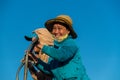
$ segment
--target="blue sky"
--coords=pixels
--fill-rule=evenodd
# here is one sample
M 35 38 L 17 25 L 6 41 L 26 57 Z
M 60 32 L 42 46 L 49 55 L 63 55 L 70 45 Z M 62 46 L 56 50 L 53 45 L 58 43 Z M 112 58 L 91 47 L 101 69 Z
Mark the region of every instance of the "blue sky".
M 20 64 L 20 60 L 23 58 L 25 50 L 27 49 L 30 43 L 31 42 L 27 42 L 24 38 L 24 35 L 31 33 L 34 30 L 41 27 L 44 27 L 44 22 L 49 19 L 53 18 L 60 14 L 65 14 L 70 15 L 73 20 L 73 26 L 78 35 L 77 41 L 78 45 L 80 48 L 82 60 L 88 74 L 91 79 L 92 80 L 120 80 L 120 27 L 120 1 L 118 0 L 0 0 L 0 32 L 1 38 L 0 36 L 0 41 L 1 47 L 0 45 L 1 56 L 0 60 L 1 62 L 0 75 L 0 79 L 3 80 L 15 80 L 16 72 Z M 20 80 L 24 79 L 22 78 L 23 73 L 23 69 L 20 74 Z M 30 75 L 28 75 L 28 80 L 32 80 Z

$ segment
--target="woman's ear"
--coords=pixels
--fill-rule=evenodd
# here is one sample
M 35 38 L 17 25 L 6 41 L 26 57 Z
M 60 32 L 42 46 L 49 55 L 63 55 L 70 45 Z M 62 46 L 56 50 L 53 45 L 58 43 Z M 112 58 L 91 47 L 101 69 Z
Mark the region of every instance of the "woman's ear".
M 67 34 L 71 33 L 69 32 L 71 31 L 67 30 Z

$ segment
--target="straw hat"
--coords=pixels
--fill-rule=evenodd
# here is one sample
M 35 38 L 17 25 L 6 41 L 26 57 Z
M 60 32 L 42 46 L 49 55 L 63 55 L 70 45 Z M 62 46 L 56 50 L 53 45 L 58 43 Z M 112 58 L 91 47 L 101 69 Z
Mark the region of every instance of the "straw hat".
M 68 35 L 71 35 L 73 39 L 77 38 L 77 35 L 75 31 L 73 30 L 72 25 L 72 20 L 69 16 L 65 15 L 60 15 L 55 18 L 49 20 L 45 22 L 45 27 L 51 32 L 54 24 L 57 23 L 58 23 L 65 26 L 69 31 L 70 29 L 70 34 Z

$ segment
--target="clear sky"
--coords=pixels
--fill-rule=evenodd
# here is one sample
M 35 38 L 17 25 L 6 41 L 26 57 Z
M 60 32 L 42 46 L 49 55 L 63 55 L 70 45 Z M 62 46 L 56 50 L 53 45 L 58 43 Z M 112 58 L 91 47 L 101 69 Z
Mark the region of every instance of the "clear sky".
M 58 15 L 62 14 L 66 14 L 70 16 L 73 20 L 73 26 L 78 35 L 77 41 L 78 45 L 80 48 L 82 60 L 86 68 L 86 71 L 91 79 L 92 80 L 120 80 L 120 1 L 118 0 L 0 0 L 0 51 L 1 55 L 0 62 L 0 80 L 15 80 L 16 72 L 20 64 L 20 60 L 23 58 L 25 50 L 27 49 L 30 43 L 31 42 L 27 42 L 24 38 L 24 35 L 31 33 L 34 30 L 41 27 L 44 27 L 44 22 L 49 19 L 56 17 Z M 20 75 L 20 80 L 22 80 L 23 79 L 22 74 L 23 76 L 23 72 L 21 72 Z M 30 75 L 29 74 L 27 79 L 32 80 Z

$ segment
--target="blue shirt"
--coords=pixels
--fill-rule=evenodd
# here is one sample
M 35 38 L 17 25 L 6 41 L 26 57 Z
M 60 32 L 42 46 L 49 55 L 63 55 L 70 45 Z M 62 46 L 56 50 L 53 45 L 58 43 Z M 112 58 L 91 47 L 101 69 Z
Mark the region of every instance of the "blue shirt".
M 50 68 L 45 69 L 45 65 L 41 64 L 40 64 L 36 66 L 40 69 L 42 68 L 43 71 L 47 73 L 49 73 L 49 69 L 51 71 L 54 76 L 53 80 L 64 80 L 68 79 L 72 78 L 70 79 L 75 78 L 72 80 L 89 80 L 89 79 L 86 73 L 85 68 L 82 63 L 80 55 L 80 53 L 79 49 L 74 40 L 71 36 L 68 37 L 64 40 L 61 42 L 54 41 L 54 46 L 50 46 L 44 45 L 42 49 L 42 52 L 50 56 L 50 58 L 48 64 L 50 66 L 46 66 Z

